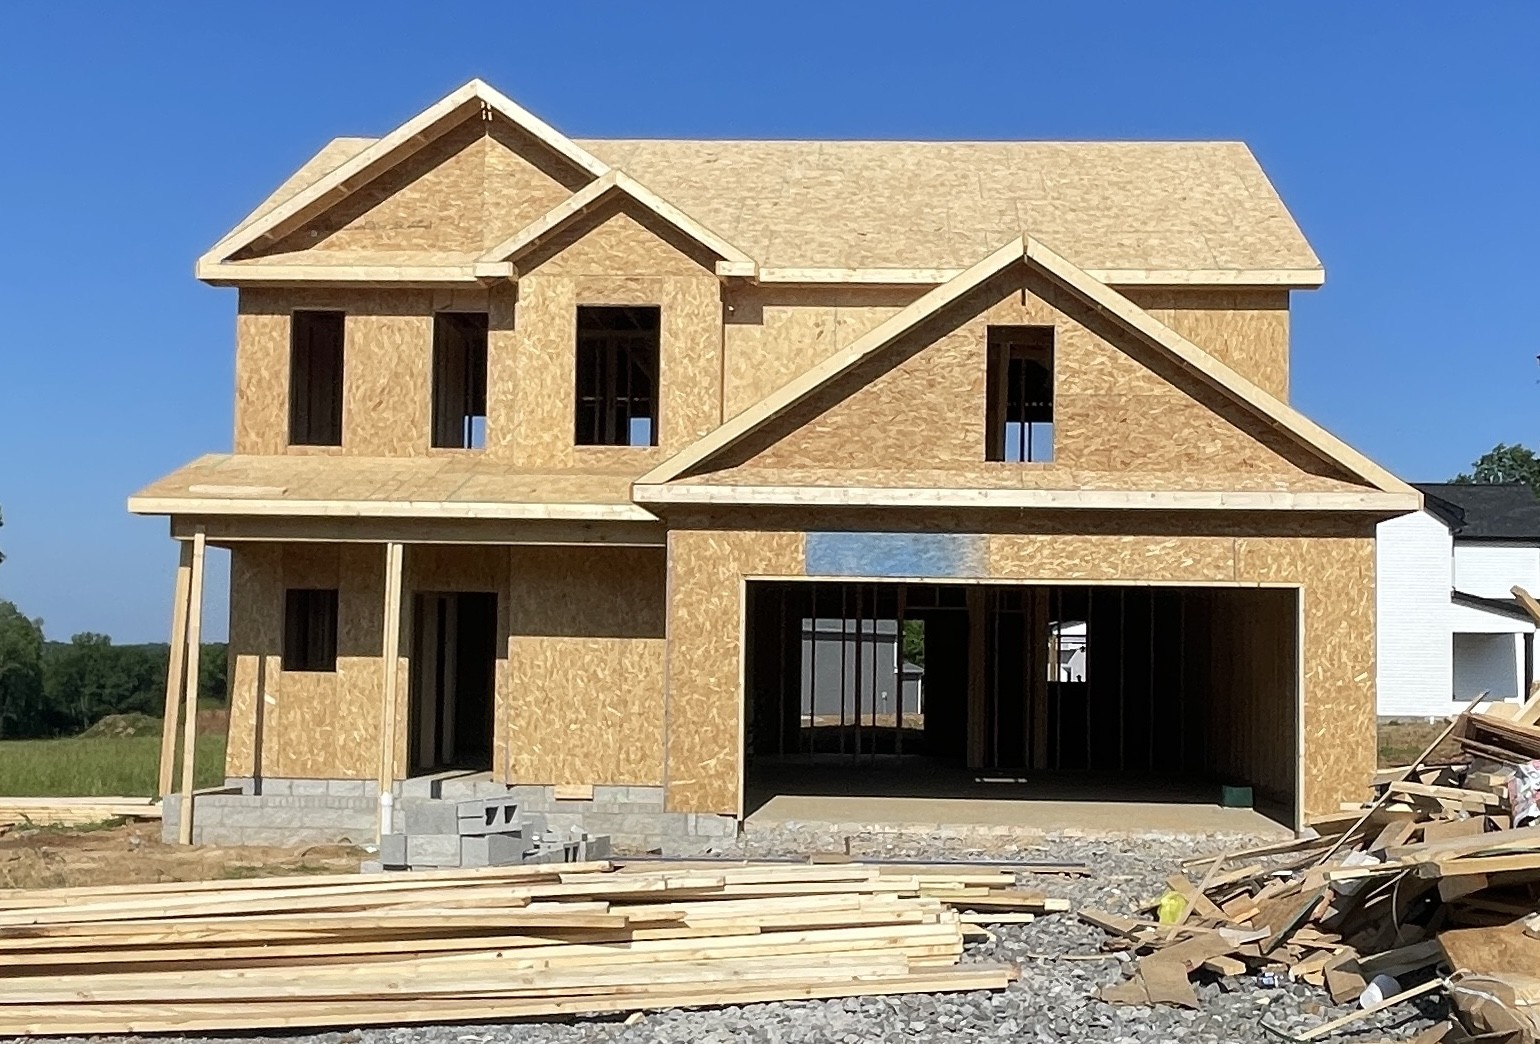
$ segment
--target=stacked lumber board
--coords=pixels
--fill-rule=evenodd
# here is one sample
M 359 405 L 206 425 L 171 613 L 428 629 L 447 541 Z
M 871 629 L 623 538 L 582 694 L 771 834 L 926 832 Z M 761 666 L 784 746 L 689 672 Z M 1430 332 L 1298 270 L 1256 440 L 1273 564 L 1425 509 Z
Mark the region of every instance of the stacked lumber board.
M 1014 874 L 1001 870 L 823 865 L 633 866 L 587 863 L 347 877 L 323 876 L 154 885 L 131 889 L 81 888 L 0 892 L 0 1035 L 200 1032 L 518 1018 L 790 999 L 1004 988 L 1015 976 L 1012 966 L 959 963 L 966 928 L 959 909 L 1036 912 L 1064 906 L 1014 886 Z
M 1335 1003 L 1354 1002 L 1377 975 L 1416 984 L 1387 1000 L 1395 1002 L 1441 988 L 1470 974 L 1535 976 L 1535 967 L 1505 968 L 1515 947 L 1491 942 L 1518 932 L 1540 940 L 1540 824 L 1512 827 L 1509 781 L 1540 748 L 1540 728 L 1523 720 L 1540 709 L 1539 702 L 1503 719 L 1469 711 L 1457 717 L 1413 765 L 1377 774 L 1373 800 L 1315 821 L 1314 835 L 1253 849 L 1190 859 L 1166 882 L 1170 891 L 1129 916 L 1088 909 L 1079 916 L 1109 934 L 1108 948 L 1140 953 L 1132 978 L 1102 991 L 1105 999 L 1127 1003 L 1161 1002 L 1197 1006 L 1188 977 L 1202 971 L 1221 976 L 1265 971 L 1326 987 Z M 1431 763 L 1434 749 L 1460 750 L 1445 763 Z M 1336 1029 L 1330 1022 L 1298 1039 L 1311 1039 Z
M 16 797 L 0 796 L 0 824 L 77 825 L 121 818 L 162 819 L 162 806 L 153 799 L 130 797 Z

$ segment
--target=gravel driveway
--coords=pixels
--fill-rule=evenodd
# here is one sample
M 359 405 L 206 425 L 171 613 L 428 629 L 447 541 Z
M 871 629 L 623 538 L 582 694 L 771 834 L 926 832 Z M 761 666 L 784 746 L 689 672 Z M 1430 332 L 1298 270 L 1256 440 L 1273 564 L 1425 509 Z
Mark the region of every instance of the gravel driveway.
M 1097 987 L 1120 979 L 1127 964 L 1118 958 L 1070 959 L 1097 953 L 1105 936 L 1070 914 L 1040 916 L 1033 924 L 996 926 L 997 942 L 969 942 L 964 959 L 1019 962 L 1021 979 L 1004 992 L 860 998 L 759 1004 L 716 1010 L 649 1012 L 628 1026 L 621 1017 L 578 1019 L 570 1022 L 373 1029 L 273 1038 L 286 1044 L 485 1044 L 506 1041 L 559 1044 L 673 1042 L 691 1044 L 737 1041 L 849 1044 L 860 1041 L 957 1042 L 982 1040 L 1115 1043 L 1189 1041 L 1219 1043 L 1283 1040 L 1262 1028 L 1262 1019 L 1296 1033 L 1350 1010 L 1332 1006 L 1324 990 L 1299 983 L 1267 988 L 1250 977 L 1199 983 L 1200 1010 L 1109 1005 L 1095 998 Z M 1254 839 L 1214 836 L 1176 839 L 1166 836 L 1104 838 L 1058 835 L 1031 841 L 1012 839 L 959 840 L 922 836 L 863 835 L 849 839 L 854 856 L 921 858 L 999 858 L 1038 862 L 1075 861 L 1090 865 L 1091 876 L 1028 875 L 1022 884 L 1071 901 L 1074 906 L 1125 912 L 1160 893 L 1180 859 L 1199 853 L 1247 847 Z M 1446 1012 L 1442 999 L 1422 999 L 1363 1020 L 1338 1039 L 1359 1042 L 1409 1039 Z M 812 836 L 792 828 L 763 831 L 723 849 L 723 854 L 763 857 L 842 849 L 844 838 Z

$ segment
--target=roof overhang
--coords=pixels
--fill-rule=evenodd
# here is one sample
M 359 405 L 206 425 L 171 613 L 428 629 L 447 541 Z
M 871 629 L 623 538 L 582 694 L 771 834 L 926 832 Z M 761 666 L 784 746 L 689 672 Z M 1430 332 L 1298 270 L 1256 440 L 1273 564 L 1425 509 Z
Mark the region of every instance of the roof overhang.
M 196 263 L 196 277 L 204 282 L 216 286 L 262 285 L 304 287 L 334 285 L 385 284 L 402 288 L 429 288 L 445 286 L 478 287 L 509 281 L 515 277 L 514 265 L 506 262 L 497 263 L 477 262 L 465 264 L 437 265 L 271 264 L 255 262 L 216 262 L 203 258 Z
M 1167 287 L 1223 286 L 1243 288 L 1314 289 L 1325 284 L 1324 268 L 1254 270 L 1224 269 L 1202 270 L 1155 269 L 1085 269 L 1087 275 L 1113 287 L 1162 286 Z M 964 268 L 896 268 L 764 267 L 752 276 L 760 284 L 909 286 L 939 286 L 961 275 Z
M 315 500 L 246 496 L 206 496 L 186 497 L 132 496 L 126 502 L 130 513 L 157 516 L 195 515 L 204 516 L 245 516 L 321 518 L 387 518 L 624 521 L 655 521 L 657 516 L 635 504 L 505 502 L 346 500 Z
M 636 484 L 632 495 L 638 503 L 660 505 L 878 507 L 901 508 L 1006 508 L 1027 510 L 1294 511 L 1362 512 L 1369 514 L 1394 515 L 1417 509 L 1415 494 L 1369 490 L 1358 492 L 1212 491 L 1130 491 L 1075 489 L 970 488 L 966 489 L 734 485 L 698 483 L 673 483 L 661 485 Z

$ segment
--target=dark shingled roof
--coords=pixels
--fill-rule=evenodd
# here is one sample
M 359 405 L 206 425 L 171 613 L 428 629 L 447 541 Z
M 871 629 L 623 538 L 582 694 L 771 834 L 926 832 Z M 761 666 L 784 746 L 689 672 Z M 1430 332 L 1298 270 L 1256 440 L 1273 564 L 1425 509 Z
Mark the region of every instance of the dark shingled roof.
M 1425 509 L 1447 523 L 1456 540 L 1502 540 L 1540 542 L 1540 500 L 1525 483 L 1413 483 L 1425 496 Z

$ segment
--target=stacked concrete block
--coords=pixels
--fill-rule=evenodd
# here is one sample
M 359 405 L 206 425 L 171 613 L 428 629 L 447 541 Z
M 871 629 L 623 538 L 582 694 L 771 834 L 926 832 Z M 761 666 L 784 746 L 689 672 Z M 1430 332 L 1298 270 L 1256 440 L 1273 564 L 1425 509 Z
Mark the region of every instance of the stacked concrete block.
M 544 814 L 522 811 L 518 799 L 508 796 L 506 788 L 501 796 L 452 801 L 443 798 L 403 796 L 397 810 L 396 822 L 400 831 L 381 838 L 379 861 L 385 869 L 468 868 L 550 862 L 571 862 L 609 852 L 608 838 L 597 838 L 582 833 L 572 839 L 550 829 Z

